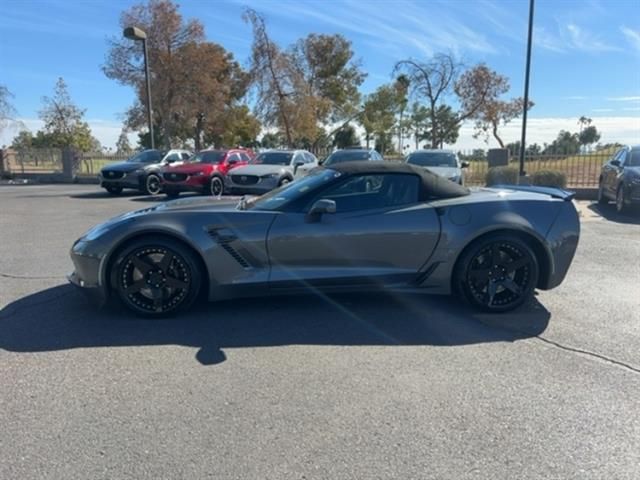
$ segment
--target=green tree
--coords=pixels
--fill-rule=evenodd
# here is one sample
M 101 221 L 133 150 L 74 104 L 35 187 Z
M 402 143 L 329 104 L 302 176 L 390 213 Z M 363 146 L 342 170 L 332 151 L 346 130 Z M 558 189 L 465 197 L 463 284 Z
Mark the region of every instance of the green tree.
M 218 129 L 208 129 L 205 133 L 205 143 L 211 145 L 231 147 L 240 146 L 248 146 L 255 143 L 257 135 L 260 133 L 261 125 L 258 119 L 252 115 L 249 109 L 245 104 L 228 108 L 222 123 L 218 127 Z
M 53 97 L 43 96 L 43 107 L 39 113 L 40 118 L 44 123 L 44 134 L 36 138 L 46 146 L 55 148 L 74 147 L 82 151 L 90 151 L 100 144 L 92 135 L 90 127 L 83 119 L 85 111 L 74 104 L 63 79 L 59 78 L 55 85 Z
M 266 132 L 262 137 L 260 143 L 262 148 L 269 149 L 273 149 L 278 148 L 283 144 L 281 136 L 277 133 L 271 132 Z
M 116 150 L 118 154 L 125 155 L 131 155 L 132 149 L 128 137 L 126 129 L 123 128 L 120 134 L 116 143 Z
M 355 146 L 360 144 L 360 140 L 356 133 L 355 129 L 352 125 L 348 125 L 343 128 L 337 131 L 334 136 L 333 145 L 340 149 L 345 148 L 351 146 Z
M 599 141 L 601 136 L 597 129 L 594 125 L 589 125 L 582 129 L 578 134 L 578 138 L 580 145 L 588 148 L 591 145 Z
M 561 130 L 558 134 L 557 138 L 549 145 L 547 145 L 543 152 L 545 154 L 574 154 L 579 153 L 580 147 L 581 146 L 579 138 L 579 134 L 563 130 Z
M 14 137 L 11 144 L 11 148 L 18 150 L 25 150 L 31 148 L 34 140 L 33 135 L 30 131 L 26 130 L 22 130 Z
M 376 139 L 376 143 L 384 154 L 391 146 L 392 131 L 396 123 L 396 113 L 398 110 L 398 98 L 397 91 L 393 85 L 382 85 L 373 93 L 368 96 L 365 101 L 363 107 L 363 112 L 359 119 L 365 131 L 365 138 L 367 149 L 371 139 Z

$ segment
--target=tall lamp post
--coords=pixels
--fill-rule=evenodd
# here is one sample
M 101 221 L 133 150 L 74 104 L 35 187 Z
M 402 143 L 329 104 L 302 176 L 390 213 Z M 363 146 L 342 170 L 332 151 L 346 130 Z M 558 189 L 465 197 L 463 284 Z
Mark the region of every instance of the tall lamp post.
M 128 27 L 124 29 L 123 34 L 126 38 L 137 41 L 142 41 L 145 70 L 147 105 L 147 110 L 148 126 L 150 137 L 151 148 L 155 150 L 155 144 L 152 117 L 152 106 L 151 99 L 150 80 L 148 60 L 148 53 L 146 40 L 147 38 L 146 32 L 137 27 L 133 26 L 134 27 Z
M 529 9 L 528 35 L 527 52 L 526 62 L 525 85 L 523 111 L 523 118 L 519 162 L 519 171 L 520 181 L 524 180 L 526 173 L 524 169 L 526 133 L 527 123 L 527 115 L 529 99 L 529 82 L 531 57 L 532 41 L 533 27 L 534 5 L 534 0 L 530 0 Z

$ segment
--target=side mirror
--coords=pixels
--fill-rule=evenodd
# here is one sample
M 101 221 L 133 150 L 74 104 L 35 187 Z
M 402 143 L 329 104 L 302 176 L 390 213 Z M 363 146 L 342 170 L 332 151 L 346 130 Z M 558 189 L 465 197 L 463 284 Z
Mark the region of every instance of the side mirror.
M 335 201 L 328 199 L 320 199 L 313 204 L 306 217 L 308 222 L 316 222 L 320 220 L 323 214 L 332 214 L 336 212 L 336 205 Z
M 169 159 L 166 159 L 165 163 L 167 164 L 171 164 L 175 162 L 176 160 L 172 158 L 167 158 Z
M 304 162 L 300 160 L 299 160 L 294 163 L 295 168 L 296 167 L 298 167 L 304 165 Z
M 468 161 L 462 161 L 461 164 L 461 168 L 468 168 L 470 165 Z
M 619 167 L 620 165 L 620 161 L 616 159 L 612 160 L 611 160 L 610 164 L 614 166 Z

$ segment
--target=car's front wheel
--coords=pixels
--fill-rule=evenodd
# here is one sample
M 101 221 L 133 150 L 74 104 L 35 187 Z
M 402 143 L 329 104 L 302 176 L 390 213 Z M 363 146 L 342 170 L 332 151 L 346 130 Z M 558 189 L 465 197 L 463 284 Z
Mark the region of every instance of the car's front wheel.
M 155 174 L 149 174 L 145 181 L 144 188 L 144 192 L 148 195 L 158 195 L 161 191 L 161 182 L 159 176 Z
M 287 177 L 285 177 L 281 179 L 278 184 L 279 187 L 289 184 L 292 181 Z
M 458 262 L 454 275 L 454 284 L 458 292 L 472 305 L 483 310 L 493 312 L 502 312 L 514 309 L 521 305 L 532 296 L 538 280 L 539 265 L 535 254 L 526 242 L 516 236 L 504 235 L 492 235 L 476 242 L 467 248 Z
M 189 307 L 197 297 L 203 281 L 197 258 L 187 247 L 176 241 L 169 239 L 142 238 L 131 243 L 118 254 L 111 272 L 112 284 L 119 298 L 126 307 L 137 314 L 150 317 L 164 316 Z
M 221 196 L 224 192 L 224 184 L 223 180 L 219 177 L 215 176 L 211 178 L 209 186 L 209 191 L 210 195 L 215 196 Z

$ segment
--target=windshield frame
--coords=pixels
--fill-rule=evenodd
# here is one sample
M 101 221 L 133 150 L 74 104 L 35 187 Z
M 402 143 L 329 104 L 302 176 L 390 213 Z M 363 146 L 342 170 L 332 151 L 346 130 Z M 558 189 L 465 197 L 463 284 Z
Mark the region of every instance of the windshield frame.
M 252 165 L 260 165 L 283 166 L 290 166 L 292 160 L 294 156 L 294 152 L 284 151 L 269 151 L 265 152 L 262 152 L 255 157 L 250 163 Z M 276 156 L 274 155 L 284 156 L 288 159 L 286 163 L 265 163 L 259 160 L 269 155 Z

